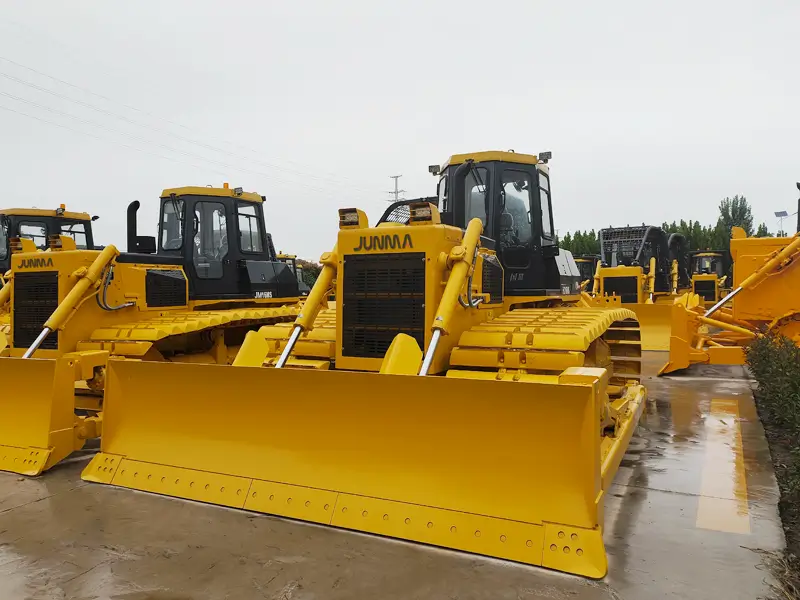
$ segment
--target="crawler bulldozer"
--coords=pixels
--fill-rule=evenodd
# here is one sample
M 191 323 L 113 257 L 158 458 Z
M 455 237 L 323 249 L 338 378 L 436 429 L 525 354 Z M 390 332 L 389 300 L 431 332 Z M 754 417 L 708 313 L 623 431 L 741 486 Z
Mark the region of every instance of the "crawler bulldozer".
M 581 255 L 574 258 L 580 273 L 581 287 L 582 290 L 587 290 L 592 284 L 597 266 L 600 261 L 600 255 Z
M 303 278 L 303 268 L 297 262 L 297 256 L 292 254 L 286 254 L 280 251 L 277 256 L 280 261 L 289 266 L 292 271 L 295 275 L 298 282 L 298 287 L 300 296 L 307 296 L 310 291 L 310 287 L 305 282 Z
M 659 375 L 687 368 L 693 364 L 745 364 L 744 346 L 752 339 L 767 332 L 772 332 L 787 336 L 800 346 L 800 300 L 794 291 L 800 288 L 800 232 L 791 238 L 748 238 L 741 228 L 733 227 L 730 251 L 733 261 L 733 289 L 709 308 L 704 307 L 704 298 L 695 294 L 685 294 L 678 300 L 673 318 L 669 362 L 661 369 Z
M 553 225 L 548 157 L 498 151 L 452 156 L 444 166 L 430 169 L 439 175 L 438 199 L 395 202 L 374 226 L 370 226 L 364 212 L 355 208 L 340 209 L 338 241 L 321 259 L 322 270 L 295 322 L 266 326 L 248 333 L 232 365 L 172 364 L 112 359 L 108 362 L 101 451 L 82 472 L 84 480 L 308 521 L 518 561 L 600 579 L 608 570 L 602 537 L 604 500 L 646 401 L 640 378 L 640 331 L 634 312 L 622 307 L 586 307 L 581 304 L 579 272 L 570 253 L 558 249 Z M 336 309 L 327 308 L 332 291 Z
M 247 332 L 266 324 L 293 320 L 297 313 L 298 291 L 296 276 L 275 255 L 263 226 L 262 196 L 237 189 L 188 187 L 165 190 L 161 196 L 159 238 L 137 235 L 137 200 L 128 207 L 128 252 L 120 252 L 112 245 L 100 250 L 78 249 L 74 240 L 62 234 L 50 237 L 50 252 L 16 252 L 11 256 L 10 327 L 7 346 L 0 357 L 0 376 L 4 390 L 0 397 L 0 469 L 27 475 L 39 475 L 102 433 L 106 366 L 110 355 L 127 361 L 202 362 L 229 364 Z M 171 411 L 169 404 L 158 408 L 158 412 Z
M 641 327 L 642 337 L 642 348 L 646 350 L 668 350 L 670 345 L 670 331 L 674 299 L 689 289 L 688 253 L 684 236 L 677 234 L 668 234 L 658 227 L 643 225 L 600 229 L 601 262 L 595 273 L 592 294 L 598 303 L 618 303 L 636 312 Z
M 730 262 L 727 251 L 719 251 L 705 250 L 690 253 L 692 280 L 692 292 L 701 297 L 705 306 L 710 307 L 717 303 L 724 294 Z
M 61 235 L 71 237 L 77 249 L 93 249 L 92 221 L 98 219 L 86 213 L 70 212 L 63 204 L 53 210 L 12 208 L 0 209 L 0 351 L 7 347 L 10 330 L 10 312 L 9 303 L 11 288 L 3 289 L 10 280 L 10 264 L 13 245 L 19 250 L 24 248 L 30 252 L 48 250 L 48 240 Z

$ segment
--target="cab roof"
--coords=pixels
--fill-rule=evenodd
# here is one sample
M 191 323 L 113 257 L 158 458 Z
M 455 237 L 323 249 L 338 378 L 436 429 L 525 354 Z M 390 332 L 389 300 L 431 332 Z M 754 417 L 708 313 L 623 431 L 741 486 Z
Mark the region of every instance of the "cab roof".
M 161 195 L 162 199 L 168 197 L 173 194 L 177 196 L 190 195 L 196 195 L 214 197 L 230 197 L 246 201 L 261 203 L 264 199 L 259 194 L 251 192 L 237 192 L 237 188 L 219 188 L 200 186 L 188 186 L 186 187 L 172 188 L 164 189 Z
M 13 216 L 41 217 L 59 218 L 86 221 L 91 221 L 91 217 L 88 213 L 65 211 L 61 214 L 57 214 L 56 209 L 19 208 L 7 208 L 5 209 L 0 209 L 0 215 Z
M 443 169 L 450 165 L 463 164 L 466 160 L 471 159 L 476 162 L 493 161 L 499 161 L 523 164 L 531 164 L 535 165 L 541 162 L 536 155 L 518 153 L 510 151 L 484 151 L 477 152 L 451 155 L 442 168 Z

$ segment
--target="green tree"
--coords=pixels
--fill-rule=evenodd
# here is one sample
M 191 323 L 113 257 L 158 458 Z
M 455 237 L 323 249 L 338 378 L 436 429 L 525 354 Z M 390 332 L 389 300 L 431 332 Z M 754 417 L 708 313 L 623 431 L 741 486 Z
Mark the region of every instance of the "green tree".
M 302 267 L 302 280 L 310 287 L 312 288 L 321 270 L 321 265 L 315 262 L 302 259 L 297 259 L 296 262 L 298 267 Z
M 574 253 L 573 250 L 573 238 L 571 233 L 567 232 L 563 238 L 559 240 L 559 247 Z
M 744 196 L 736 195 L 732 198 L 727 197 L 720 202 L 719 207 L 720 214 L 718 223 L 721 223 L 730 237 L 730 231 L 733 226 L 741 227 L 746 233 L 748 237 L 753 236 L 754 232 L 752 211 L 749 203 Z
M 758 227 L 758 228 L 755 234 L 755 237 L 771 237 L 771 235 L 765 223 L 761 223 Z

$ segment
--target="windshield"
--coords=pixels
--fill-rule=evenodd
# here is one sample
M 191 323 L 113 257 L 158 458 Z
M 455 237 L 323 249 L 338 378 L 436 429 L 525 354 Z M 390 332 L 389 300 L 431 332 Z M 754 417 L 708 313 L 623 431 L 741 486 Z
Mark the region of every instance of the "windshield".
M 184 200 L 176 198 L 170 198 L 164 200 L 162 211 L 161 232 L 161 245 L 163 250 L 181 250 L 183 241 L 183 226 Z
M 5 259 L 8 255 L 8 245 L 7 224 L 4 217 L 0 217 L 2 220 L 0 223 L 0 259 Z
M 60 225 L 61 234 L 72 237 L 76 244 L 76 248 L 84 250 L 88 248 L 85 223 L 81 222 L 67 222 Z
M 576 261 L 581 277 L 582 281 L 593 279 L 594 275 L 594 270 L 592 261 L 586 260 L 580 260 Z
M 694 272 L 702 274 L 715 274 L 722 277 L 722 271 L 723 269 L 721 257 L 715 256 L 700 256 L 695 257 Z

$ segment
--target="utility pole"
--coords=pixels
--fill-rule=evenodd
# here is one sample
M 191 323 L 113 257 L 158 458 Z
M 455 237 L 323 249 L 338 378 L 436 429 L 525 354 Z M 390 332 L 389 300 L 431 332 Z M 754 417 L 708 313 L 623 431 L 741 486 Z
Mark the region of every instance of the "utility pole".
M 403 175 L 394 175 L 388 177 L 394 179 L 394 190 L 386 192 L 394 197 L 388 201 L 395 202 L 406 199 L 399 196 L 407 191 L 403 189 L 399 189 L 399 179 Z

